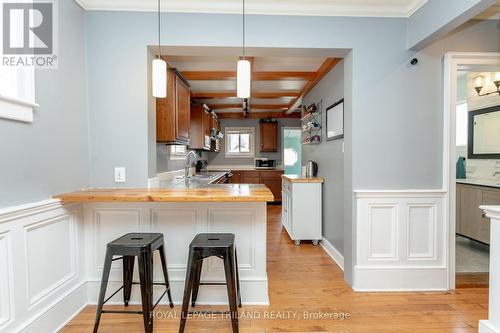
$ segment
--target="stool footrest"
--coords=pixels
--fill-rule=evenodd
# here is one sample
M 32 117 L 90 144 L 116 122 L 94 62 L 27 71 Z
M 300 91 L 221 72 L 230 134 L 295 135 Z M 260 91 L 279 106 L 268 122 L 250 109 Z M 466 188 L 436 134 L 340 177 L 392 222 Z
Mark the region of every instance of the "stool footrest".
M 151 284 L 155 285 L 166 286 L 166 283 L 162 282 L 154 282 Z M 132 282 L 133 285 L 138 285 L 141 283 L 139 282 Z M 169 288 L 171 287 L 167 287 L 167 290 L 171 289 Z
M 124 314 L 143 314 L 143 312 L 142 311 L 120 310 L 102 310 L 101 314 L 102 313 L 107 313 Z
M 200 282 L 199 285 L 227 285 L 227 283 L 219 282 Z

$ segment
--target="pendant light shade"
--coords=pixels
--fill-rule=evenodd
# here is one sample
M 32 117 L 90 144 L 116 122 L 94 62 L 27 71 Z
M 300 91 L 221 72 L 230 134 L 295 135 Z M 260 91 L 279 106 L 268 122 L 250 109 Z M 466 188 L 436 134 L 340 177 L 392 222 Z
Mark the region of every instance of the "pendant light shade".
M 152 88 L 153 96 L 157 98 L 166 98 L 167 84 L 166 80 L 167 68 L 167 64 L 163 59 L 157 58 L 152 61 Z
M 152 82 L 152 93 L 154 97 L 159 98 L 165 98 L 167 94 L 167 63 L 161 57 L 161 42 L 160 44 L 161 31 L 160 4 L 160 0 L 158 0 L 157 5 L 158 13 L 157 11 L 158 19 L 158 57 L 152 61 L 152 76 L 151 74 Z
M 246 60 L 239 60 L 237 64 L 237 97 L 242 98 L 249 98 L 250 96 L 251 69 L 250 61 Z

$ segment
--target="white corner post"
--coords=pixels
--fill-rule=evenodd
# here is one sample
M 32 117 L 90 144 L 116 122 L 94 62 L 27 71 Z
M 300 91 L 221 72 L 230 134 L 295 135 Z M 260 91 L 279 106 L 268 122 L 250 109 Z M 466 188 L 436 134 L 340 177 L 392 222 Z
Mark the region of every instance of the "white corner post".
M 489 285 L 489 303 L 488 320 L 479 320 L 479 333 L 500 333 L 500 206 L 481 206 L 480 208 L 485 212 L 486 216 L 490 218 L 491 222 L 490 237 L 490 262 Z

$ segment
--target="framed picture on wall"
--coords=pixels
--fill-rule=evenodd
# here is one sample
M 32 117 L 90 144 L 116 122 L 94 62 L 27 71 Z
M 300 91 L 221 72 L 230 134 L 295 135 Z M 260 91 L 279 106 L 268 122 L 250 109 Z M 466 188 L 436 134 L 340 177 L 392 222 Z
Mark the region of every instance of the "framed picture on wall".
M 337 102 L 333 104 L 326 109 L 326 131 L 327 141 L 339 139 L 344 137 L 344 99 L 342 99 Z

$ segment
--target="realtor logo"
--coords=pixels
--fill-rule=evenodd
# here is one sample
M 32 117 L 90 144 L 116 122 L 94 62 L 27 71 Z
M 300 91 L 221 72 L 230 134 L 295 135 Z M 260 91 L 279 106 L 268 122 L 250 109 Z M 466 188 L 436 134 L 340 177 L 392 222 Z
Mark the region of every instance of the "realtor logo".
M 7 0 L 2 0 L 2 35 L 3 54 L 1 66 L 32 66 L 42 68 L 57 68 L 57 58 L 56 54 L 57 46 L 57 4 L 55 0 L 44 0 L 25 2 L 7 2 Z

